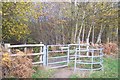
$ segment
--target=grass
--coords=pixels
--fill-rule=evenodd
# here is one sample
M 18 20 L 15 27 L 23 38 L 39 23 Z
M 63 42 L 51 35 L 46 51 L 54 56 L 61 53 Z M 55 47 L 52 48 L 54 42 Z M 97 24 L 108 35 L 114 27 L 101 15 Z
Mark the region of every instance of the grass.
M 115 58 L 110 58 L 110 57 L 106 58 L 105 57 L 103 58 L 103 67 L 104 67 L 103 71 L 101 70 L 100 71 L 93 71 L 93 72 L 89 72 L 90 73 L 85 75 L 85 76 L 82 76 L 82 75 L 78 75 L 78 73 L 76 74 L 71 75 L 70 78 L 118 78 L 118 59 Z M 69 64 L 69 67 L 74 67 L 74 62 L 72 62 Z M 86 76 L 86 77 L 85 77 Z
M 58 64 L 64 65 L 67 65 L 67 62 L 62 62 Z
M 90 74 L 90 78 L 118 78 L 118 60 L 113 58 L 104 58 L 104 63 L 103 61 L 104 69 L 103 71 L 94 71 Z
M 118 78 L 118 59 L 114 58 L 113 58 L 107 57 L 109 58 L 103 58 L 103 62 L 104 70 L 102 71 L 103 70 L 97 71 L 89 72 L 89 74 L 87 74 L 84 76 L 81 75 L 77 73 L 72 74 L 69 78 L 71 78 L 70 80 L 72 80 L 72 78 L 113 78 Z M 33 74 L 32 78 L 52 78 L 53 76 L 54 73 L 55 75 L 55 70 L 53 69 L 49 69 L 43 70 L 45 69 L 39 69 L 41 70 L 36 69 L 36 73 Z M 72 62 L 67 66 L 70 67 L 74 67 L 74 62 Z
M 52 77 L 53 74 L 55 70 L 51 69 L 42 69 L 40 70 L 36 69 L 36 71 L 32 76 L 32 78 L 48 78 Z
M 68 78 L 79 78 L 81 77 L 77 74 L 73 74 Z M 75 79 L 71 79 L 69 80 L 73 80 Z

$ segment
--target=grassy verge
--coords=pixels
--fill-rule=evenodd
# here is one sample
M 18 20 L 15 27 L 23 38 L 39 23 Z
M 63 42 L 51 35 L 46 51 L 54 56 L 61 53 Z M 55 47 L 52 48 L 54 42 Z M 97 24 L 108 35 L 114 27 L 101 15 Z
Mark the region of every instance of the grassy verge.
M 118 78 L 118 59 L 114 58 L 107 57 L 109 58 L 103 58 L 103 64 L 104 70 L 102 71 L 103 70 L 97 71 L 92 71 L 94 72 L 87 71 L 86 75 L 85 76 L 81 75 L 84 73 L 82 73 L 78 75 L 78 73 L 71 75 L 70 78 Z M 72 66 L 73 68 L 74 64 L 73 62 L 69 64 L 69 68 L 70 67 Z M 84 72 L 84 71 L 83 70 L 83 72 Z M 88 75 L 88 73 L 89 73 L 89 74 Z
M 113 58 L 104 58 L 103 67 L 104 65 L 104 70 L 102 71 L 94 71 L 90 74 L 90 78 L 118 78 L 118 60 Z

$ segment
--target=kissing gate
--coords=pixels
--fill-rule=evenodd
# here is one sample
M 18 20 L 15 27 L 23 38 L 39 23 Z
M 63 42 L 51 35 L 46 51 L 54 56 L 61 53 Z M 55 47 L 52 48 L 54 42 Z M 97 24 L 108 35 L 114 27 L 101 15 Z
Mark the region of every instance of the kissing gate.
M 32 64 L 36 65 L 40 65 L 47 66 L 51 68 L 60 68 L 68 66 L 73 60 L 74 64 L 74 71 L 78 70 L 76 69 L 83 70 L 102 70 L 103 68 L 103 58 L 102 60 L 103 55 L 102 48 L 94 49 L 96 48 L 91 48 L 89 44 L 87 43 L 82 44 L 78 43 L 80 44 L 74 44 L 58 45 L 52 45 L 36 44 L 31 44 L 15 45 L 5 44 L 5 46 L 8 50 L 8 52 L 10 52 L 11 57 L 16 56 L 22 56 L 19 54 L 13 54 L 14 52 L 14 50 L 19 49 L 18 51 L 21 52 L 20 50 L 24 51 L 26 54 L 26 56 L 30 56 L 35 57 L 31 59 L 33 59 L 33 63 Z

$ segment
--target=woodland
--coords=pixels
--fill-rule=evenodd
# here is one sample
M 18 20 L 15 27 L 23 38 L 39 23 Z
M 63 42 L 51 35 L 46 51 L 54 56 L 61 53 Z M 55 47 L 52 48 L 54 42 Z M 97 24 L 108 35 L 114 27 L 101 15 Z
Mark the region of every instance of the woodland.
M 119 31 L 118 24 L 118 10 L 119 12 L 118 3 L 116 2 L 72 2 L 70 3 L 66 2 L 62 2 L 58 3 L 54 2 L 50 3 L 51 2 L 15 2 L 17 3 L 11 2 L 5 2 L 1 4 L 2 8 L 1 14 L 2 18 L 2 24 L 1 31 L 2 33 L 1 38 L 2 42 L 7 43 L 15 44 L 30 43 L 39 43 L 41 42 L 45 44 L 60 44 L 77 43 L 79 37 L 82 42 L 84 42 L 89 37 L 90 42 L 96 43 L 103 42 L 101 43 L 112 42 L 117 42 L 118 40 L 118 29 Z
M 119 13 L 119 6 L 120 6 L 119 2 L 77 2 L 76 0 L 72 2 L 0 2 L 0 57 L 0 78 L 118 78 L 119 73 L 118 72 L 118 63 L 119 59 L 118 54 L 118 47 L 120 35 L 119 36 L 120 32 L 119 20 L 120 22 Z M 40 56 L 36 55 L 34 58 L 35 60 L 29 55 L 33 55 L 42 53 L 43 56 L 43 52 L 35 53 L 39 51 L 40 51 L 40 47 L 28 49 L 28 52 L 26 52 L 20 48 L 16 49 L 12 49 L 15 50 L 13 55 L 17 55 L 11 57 L 12 50 L 11 48 L 11 52 L 8 52 L 5 48 L 5 44 L 8 43 L 12 45 L 31 44 L 37 44 L 41 43 L 46 46 L 49 45 L 62 45 L 67 44 L 65 45 L 74 44 L 78 44 L 78 43 L 82 44 L 86 43 L 87 39 L 89 43 L 92 48 L 97 49 L 101 47 L 102 45 L 103 51 L 103 59 L 102 57 L 104 70 L 89 72 L 91 71 L 82 71 L 78 73 L 73 73 L 73 70 L 70 68 L 75 66 L 73 62 L 69 63 L 67 67 L 59 69 L 50 69 L 46 67 L 36 66 L 31 63 L 35 61 L 39 60 Z M 72 47 L 73 53 L 72 50 L 68 56 L 75 54 L 75 47 Z M 60 57 L 60 55 L 65 56 L 64 52 L 62 52 L 58 54 L 57 53 L 55 54 Z M 47 50 L 51 49 L 51 53 L 57 49 L 54 47 L 52 48 L 52 47 Z M 26 54 L 30 56 L 26 57 Z M 87 56 L 91 57 L 91 54 Z M 55 53 L 55 52 L 53 52 L 54 55 Z M 52 54 L 50 55 L 53 56 Z M 60 77 L 58 76 L 61 75 Z

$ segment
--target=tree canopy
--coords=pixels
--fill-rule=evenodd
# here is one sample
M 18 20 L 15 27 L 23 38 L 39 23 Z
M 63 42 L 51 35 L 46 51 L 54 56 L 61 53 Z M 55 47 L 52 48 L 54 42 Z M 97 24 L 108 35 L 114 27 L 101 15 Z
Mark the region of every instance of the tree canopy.
M 79 37 L 81 41 L 86 41 L 86 37 L 87 39 L 89 36 L 89 41 L 92 42 L 100 42 L 100 41 L 104 42 L 111 41 L 117 41 L 118 35 L 118 3 L 112 2 L 92 2 L 94 3 L 88 2 L 74 2 L 70 3 L 66 2 L 57 2 L 59 3 L 51 2 L 15 2 L 17 3 L 11 2 L 5 2 L 7 3 L 2 3 L 2 37 L 4 42 L 17 43 L 25 43 L 25 42 L 29 43 L 38 42 L 42 42 L 46 44 L 59 44 L 76 43 Z

